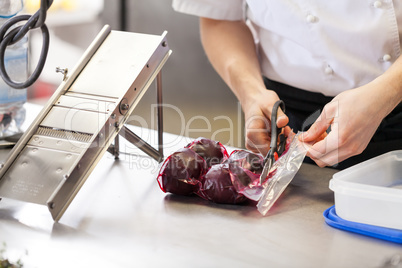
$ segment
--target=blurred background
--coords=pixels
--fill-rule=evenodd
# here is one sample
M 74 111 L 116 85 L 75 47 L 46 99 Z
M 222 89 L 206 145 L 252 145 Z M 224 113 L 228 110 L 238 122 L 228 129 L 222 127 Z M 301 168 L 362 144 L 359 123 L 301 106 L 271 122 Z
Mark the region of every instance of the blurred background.
M 173 52 L 162 71 L 163 85 L 163 103 L 168 106 L 164 108 L 164 128 L 165 132 L 188 136 L 194 138 L 201 136 L 217 140 L 226 145 L 239 147 L 243 146 L 243 128 L 241 108 L 235 96 L 216 73 L 208 61 L 200 43 L 198 17 L 177 13 L 172 9 L 170 0 L 55 0 L 48 14 L 46 22 L 51 32 L 50 49 L 44 72 L 37 83 L 28 90 L 28 97 L 30 102 L 44 104 L 62 81 L 62 74 L 55 72 L 55 68 L 59 67 L 72 69 L 96 35 L 105 24 L 109 24 L 113 30 L 120 30 L 159 35 L 166 31 L 169 45 Z M 150 128 L 156 128 L 155 118 L 151 118 L 152 110 L 156 101 L 156 93 L 155 86 L 153 84 L 134 111 L 130 123 L 136 125 L 146 125 Z M 35 66 L 42 43 L 40 31 L 36 30 L 30 37 L 32 58 L 31 65 Z M 39 7 L 39 0 L 25 0 L 25 8 L 27 12 L 34 13 Z

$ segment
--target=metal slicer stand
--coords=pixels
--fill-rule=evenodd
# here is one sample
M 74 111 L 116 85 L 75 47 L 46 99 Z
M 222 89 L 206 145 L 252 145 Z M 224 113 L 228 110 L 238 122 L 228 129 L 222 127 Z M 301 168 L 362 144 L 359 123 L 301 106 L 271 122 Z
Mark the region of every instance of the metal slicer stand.
M 161 70 L 171 53 L 166 38 L 166 32 L 159 36 L 135 33 L 112 31 L 109 26 L 105 26 L 84 54 L 77 65 L 61 84 L 46 105 L 11 151 L 9 157 L 0 170 L 0 197 L 4 197 L 47 206 L 54 220 L 59 220 L 105 152 L 109 150 L 117 159 L 119 154 L 119 134 L 159 162 L 163 160 L 163 143 Z M 155 78 L 157 83 L 158 113 L 158 149 L 154 148 L 124 126 L 132 112 Z
M 162 74 L 160 70 L 156 77 L 157 97 L 157 118 L 158 146 L 158 150 L 157 150 L 142 139 L 128 128 L 125 126 L 123 126 L 119 133 L 115 138 L 114 143 L 110 145 L 107 151 L 116 157 L 114 158 L 118 160 L 120 151 L 119 148 L 119 137 L 121 136 L 141 150 L 145 153 L 153 158 L 160 163 L 164 160 L 163 149 L 163 124 L 162 91 Z

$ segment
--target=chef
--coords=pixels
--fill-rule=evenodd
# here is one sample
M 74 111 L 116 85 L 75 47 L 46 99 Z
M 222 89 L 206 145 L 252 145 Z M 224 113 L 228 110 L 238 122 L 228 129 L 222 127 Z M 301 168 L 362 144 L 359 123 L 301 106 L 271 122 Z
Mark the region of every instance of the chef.
M 302 140 L 313 144 L 307 155 L 318 165 L 344 168 L 386 152 L 402 148 L 402 59 L 401 55 L 402 39 L 402 1 L 396 0 L 369 1 L 365 0 L 345 0 L 331 1 L 309 0 L 173 0 L 173 8 L 177 11 L 200 17 L 200 27 L 202 44 L 211 63 L 239 100 L 245 115 L 246 147 L 255 152 L 268 153 L 270 140 L 269 121 L 273 104 L 280 98 L 286 103 L 286 115 L 280 110 L 277 122 L 278 127 L 290 126 L 294 131 L 306 131 L 300 136 Z

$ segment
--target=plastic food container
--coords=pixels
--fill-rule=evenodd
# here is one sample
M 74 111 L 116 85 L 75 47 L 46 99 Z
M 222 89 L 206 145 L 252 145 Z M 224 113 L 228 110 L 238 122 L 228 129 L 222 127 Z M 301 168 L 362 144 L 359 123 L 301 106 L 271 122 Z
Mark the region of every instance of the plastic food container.
M 402 150 L 396 150 L 376 157 L 334 174 L 330 182 L 329 187 L 335 194 L 335 207 L 337 215 L 342 218 L 349 221 L 402 230 Z

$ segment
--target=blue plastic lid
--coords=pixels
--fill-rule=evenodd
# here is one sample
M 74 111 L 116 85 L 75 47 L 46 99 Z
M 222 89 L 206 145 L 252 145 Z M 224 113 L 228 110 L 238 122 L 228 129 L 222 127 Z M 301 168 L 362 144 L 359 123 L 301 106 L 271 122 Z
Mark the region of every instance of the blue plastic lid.
M 335 210 L 335 206 L 333 206 L 325 210 L 323 214 L 325 218 L 326 223 L 331 226 L 339 229 L 352 232 L 381 239 L 397 243 L 402 244 L 402 230 L 388 228 L 371 225 L 344 220 L 337 215 Z

